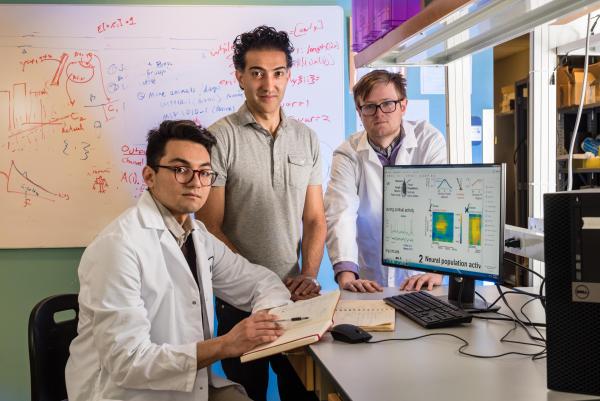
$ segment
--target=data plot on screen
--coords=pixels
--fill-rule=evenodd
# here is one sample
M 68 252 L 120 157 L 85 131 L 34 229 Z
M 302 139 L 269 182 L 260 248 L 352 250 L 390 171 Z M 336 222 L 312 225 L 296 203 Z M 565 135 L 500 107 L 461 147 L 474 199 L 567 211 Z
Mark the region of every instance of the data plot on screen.
M 501 167 L 497 165 L 485 166 L 392 166 L 384 170 L 383 262 L 394 265 L 436 270 L 450 273 L 465 272 L 483 276 L 497 276 L 499 271 L 500 239 L 502 228 L 502 197 L 503 191 Z
M 454 232 L 453 228 L 454 224 L 454 213 L 442 212 L 432 212 L 432 240 L 437 241 L 451 243 L 454 241 Z

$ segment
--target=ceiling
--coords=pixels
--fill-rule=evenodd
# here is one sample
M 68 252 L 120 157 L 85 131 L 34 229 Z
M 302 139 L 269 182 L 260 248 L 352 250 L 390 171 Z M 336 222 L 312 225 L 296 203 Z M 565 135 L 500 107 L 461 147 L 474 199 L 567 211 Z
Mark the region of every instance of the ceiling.
M 503 43 L 494 47 L 494 61 L 499 60 L 507 57 L 519 52 L 529 50 L 529 34 L 526 34 L 511 40 Z

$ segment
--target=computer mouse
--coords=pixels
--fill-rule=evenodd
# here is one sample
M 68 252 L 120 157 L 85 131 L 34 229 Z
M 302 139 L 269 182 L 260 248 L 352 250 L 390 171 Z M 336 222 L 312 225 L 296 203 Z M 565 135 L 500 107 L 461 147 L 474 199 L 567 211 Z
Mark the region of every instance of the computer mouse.
M 348 343 L 358 343 L 365 342 L 371 339 L 373 337 L 361 328 L 357 326 L 350 324 L 339 324 L 332 327 L 331 332 L 332 335 L 335 340 Z

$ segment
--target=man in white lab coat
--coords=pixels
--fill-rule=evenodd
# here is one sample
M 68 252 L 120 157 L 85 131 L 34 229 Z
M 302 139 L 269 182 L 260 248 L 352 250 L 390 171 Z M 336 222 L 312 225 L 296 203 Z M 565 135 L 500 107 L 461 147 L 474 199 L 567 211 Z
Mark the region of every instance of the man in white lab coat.
M 78 271 L 80 283 L 78 336 L 72 341 L 66 371 L 66 382 L 70 401 L 120 400 L 211 400 L 249 400 L 241 387 L 227 380 L 211 374 L 209 365 L 220 359 L 238 356 L 260 344 L 272 341 L 282 334 L 282 330 L 265 310 L 290 302 L 290 293 L 276 274 L 237 255 L 207 231 L 203 224 L 190 217 L 205 203 L 216 174 L 210 166 L 210 149 L 216 142 L 212 134 L 189 121 L 166 121 L 148 134 L 147 163 L 142 172 L 148 190 L 140 198 L 137 205 L 127 210 L 100 233 L 84 252 Z M 225 335 L 213 339 L 213 294 L 241 309 L 254 312 Z
M 341 288 L 352 291 L 368 292 L 381 291 L 381 286 L 396 286 L 408 290 L 419 290 L 425 285 L 430 290 L 441 283 L 442 276 L 437 274 L 425 274 L 397 268 L 389 268 L 381 264 L 382 234 L 382 177 L 384 165 L 444 164 L 448 161 L 444 136 L 426 121 L 408 121 L 403 119 L 407 104 L 405 78 L 400 74 L 377 69 L 364 76 L 353 88 L 355 105 L 365 129 L 354 134 L 334 151 L 330 181 L 325 196 L 325 203 L 327 226 L 327 248 L 334 270 L 336 280 Z

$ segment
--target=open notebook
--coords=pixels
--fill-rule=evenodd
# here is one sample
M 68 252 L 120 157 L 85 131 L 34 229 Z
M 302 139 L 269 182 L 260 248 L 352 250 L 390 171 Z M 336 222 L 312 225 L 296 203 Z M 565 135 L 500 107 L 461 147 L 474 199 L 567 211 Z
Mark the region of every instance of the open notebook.
M 305 320 L 284 322 L 280 323 L 285 329 L 284 334 L 274 341 L 257 347 L 252 350 L 245 353 L 240 357 L 241 363 L 246 362 L 307 345 L 317 342 L 332 324 L 332 318 L 340 296 L 339 289 L 310 299 L 296 302 L 292 304 L 271 309 L 269 313 L 277 316 L 281 319 L 289 319 L 293 317 L 309 317 Z
M 361 327 L 364 331 L 394 331 L 395 325 L 395 309 L 386 304 L 383 300 L 340 300 L 337 305 L 333 319 L 335 325 L 347 323 Z

